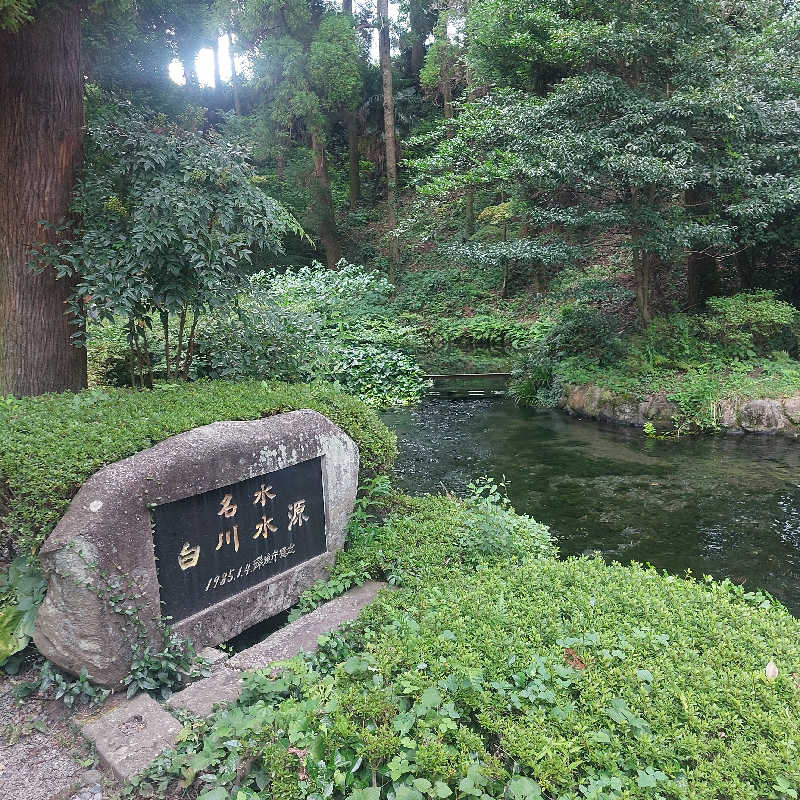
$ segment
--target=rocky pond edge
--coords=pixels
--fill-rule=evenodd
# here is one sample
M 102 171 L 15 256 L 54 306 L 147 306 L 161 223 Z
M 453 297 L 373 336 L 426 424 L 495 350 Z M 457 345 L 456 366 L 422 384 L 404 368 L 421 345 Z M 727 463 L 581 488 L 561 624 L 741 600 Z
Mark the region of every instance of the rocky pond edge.
M 681 410 L 662 393 L 639 398 L 628 394 L 622 394 L 594 384 L 566 384 L 558 406 L 571 415 L 638 427 L 651 423 L 659 431 L 675 429 L 675 420 L 681 417 Z M 735 434 L 751 433 L 780 435 L 795 439 L 800 438 L 800 393 L 789 397 L 777 398 L 725 398 L 715 404 L 715 418 L 720 431 Z

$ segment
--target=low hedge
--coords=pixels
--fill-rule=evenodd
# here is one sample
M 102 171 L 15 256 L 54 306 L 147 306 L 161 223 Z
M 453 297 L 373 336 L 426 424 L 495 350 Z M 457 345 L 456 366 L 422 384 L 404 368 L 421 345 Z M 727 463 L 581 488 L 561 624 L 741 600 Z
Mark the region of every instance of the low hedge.
M 136 784 L 142 796 L 161 796 L 180 781 L 187 797 L 215 800 L 662 800 L 795 800 L 800 778 L 800 622 L 768 597 L 725 582 L 685 580 L 638 566 L 607 565 L 599 559 L 554 559 L 543 526 L 486 503 L 437 497 L 401 498 L 392 501 L 393 513 L 384 523 L 351 530 L 352 541 L 333 572 L 382 570 L 397 590 L 383 592 L 349 629 L 323 639 L 317 656 L 294 659 L 282 675 L 274 668 L 244 675 L 245 692 L 234 706 L 185 728 L 179 745 Z M 487 527 L 496 530 L 495 547 L 481 548 Z M 764 670 L 772 660 L 778 673 Z
M 255 419 L 291 410 L 314 409 L 331 419 L 355 440 L 360 450 L 362 475 L 382 473 L 392 467 L 396 453 L 396 437 L 381 423 L 375 412 L 356 399 L 327 384 L 291 384 L 255 381 L 247 382 L 202 381 L 190 384 L 162 384 L 150 391 L 110 388 L 21 399 L 7 398 L 0 399 L 0 535 L 3 546 L 14 554 L 35 553 L 58 521 L 83 482 L 101 467 L 131 455 L 173 435 L 216 421 Z

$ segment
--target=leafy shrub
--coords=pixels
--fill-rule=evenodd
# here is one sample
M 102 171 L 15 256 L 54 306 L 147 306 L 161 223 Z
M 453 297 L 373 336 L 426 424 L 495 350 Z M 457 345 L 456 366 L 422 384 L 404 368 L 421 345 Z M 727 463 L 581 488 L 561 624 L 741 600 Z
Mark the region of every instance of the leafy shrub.
M 534 335 L 531 327 L 497 315 L 477 314 L 471 317 L 447 318 L 437 321 L 434 327 L 435 335 L 448 345 L 454 343 L 466 347 L 476 347 L 485 346 L 521 348 L 528 345 Z
M 292 660 L 282 672 L 260 671 L 245 675 L 245 691 L 237 704 L 188 729 L 176 752 L 165 755 L 142 781 L 143 793 L 166 790 L 171 781 L 202 784 L 206 797 L 359 800 L 422 800 L 455 797 L 507 800 L 690 797 L 705 800 L 722 798 L 785 798 L 800 779 L 796 743 L 800 737 L 800 696 L 792 676 L 800 669 L 800 623 L 770 599 L 725 582 L 683 580 L 638 567 L 608 566 L 598 559 L 557 560 L 536 552 L 461 568 L 457 539 L 470 537 L 482 499 L 501 509 L 493 487 L 484 485 L 467 504 L 439 497 L 397 498 L 396 512 L 339 556 L 343 561 L 400 565 L 403 588 L 381 594 L 350 628 L 325 643 L 318 658 Z M 769 660 L 779 665 L 776 679 L 764 674 Z
M 369 404 L 379 406 L 405 405 L 419 401 L 424 387 L 423 372 L 406 354 L 376 345 L 366 344 L 343 345 L 333 353 L 326 377 L 338 383 L 346 390 Z
M 797 345 L 796 325 L 799 312 L 789 303 L 776 299 L 773 291 L 759 291 L 750 293 L 742 293 L 729 297 L 710 298 L 707 303 L 710 314 L 702 319 L 702 327 L 705 333 L 720 345 L 725 353 L 736 358 L 744 359 L 767 354 L 773 350 L 796 351 Z
M 622 344 L 615 330 L 616 318 L 598 308 L 578 304 L 562 306 L 543 343 L 545 352 L 553 358 L 558 359 L 576 355 L 589 357 L 603 365 L 611 363 L 619 357 L 622 348 Z
M 32 679 L 21 683 L 15 687 L 14 692 L 16 698 L 22 700 L 34 694 L 47 695 L 51 692 L 53 699 L 60 700 L 69 708 L 82 704 L 89 706 L 103 702 L 107 696 L 111 694 L 111 690 L 94 686 L 89 682 L 87 669 L 83 668 L 76 679 L 63 673 L 49 661 L 44 660 L 37 668 Z
M 521 356 L 515 361 L 509 391 L 511 395 L 518 403 L 526 405 L 545 408 L 556 406 L 562 395 L 562 383 L 557 374 L 558 363 L 540 350 L 535 350 Z
M 316 261 L 309 267 L 289 269 L 282 273 L 272 272 L 257 273 L 250 279 L 254 287 L 267 290 L 277 304 L 298 311 L 319 313 L 326 320 L 365 316 L 369 313 L 383 313 L 384 306 L 395 288 L 382 274 L 341 260 L 336 270 L 330 270 Z
M 125 389 L 105 389 L 21 399 L 7 399 L 0 407 L 0 486 L 6 487 L 5 514 L 2 520 L 2 538 L 18 553 L 33 554 L 55 525 L 84 481 L 101 467 L 138 452 L 170 436 L 216 421 L 255 419 L 280 412 L 308 408 L 321 412 L 353 437 L 360 449 L 362 469 L 367 476 L 389 469 L 395 457 L 396 440 L 371 409 L 329 384 L 293 385 L 253 381 L 240 383 L 200 381 L 192 384 L 163 384 L 148 392 Z
M 208 674 L 206 661 L 197 655 L 190 639 L 181 637 L 165 625 L 161 632 L 162 638 L 160 650 L 154 652 L 149 643 L 138 642 L 133 645 L 133 657 L 128 675 L 121 681 L 127 688 L 127 697 L 130 698 L 139 692 L 146 692 L 166 700 L 177 690 L 183 686 L 187 677 L 197 678 Z
M 24 649 L 32 637 L 37 611 L 43 599 L 46 588 L 46 584 L 36 564 L 25 556 L 20 556 L 12 561 L 5 573 L 0 572 L 0 666 L 5 666 L 7 671 L 15 671 L 19 660 L 12 657 Z

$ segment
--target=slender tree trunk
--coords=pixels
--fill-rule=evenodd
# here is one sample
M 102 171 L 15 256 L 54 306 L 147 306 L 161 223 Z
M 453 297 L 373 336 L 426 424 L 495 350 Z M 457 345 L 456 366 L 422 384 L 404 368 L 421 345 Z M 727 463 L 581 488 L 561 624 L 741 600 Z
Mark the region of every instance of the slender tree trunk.
M 80 12 L 77 5 L 52 6 L 41 12 L 41 18 L 15 33 L 0 31 L 0 247 L 0 394 L 29 395 L 84 388 L 86 384 L 86 350 L 73 346 L 70 337 L 77 330 L 67 315 L 65 303 L 75 283 L 66 279 L 57 280 L 52 268 L 36 274 L 28 269 L 29 246 L 53 240 L 55 235 L 38 224 L 41 219 L 57 223 L 67 212 L 76 171 L 80 163 L 83 121 L 82 78 L 80 67 Z
M 347 127 L 349 158 L 349 205 L 351 210 L 355 210 L 360 200 L 361 189 L 360 186 L 360 161 L 358 127 L 358 119 L 356 113 L 351 111 L 347 113 L 346 123 Z
M 703 305 L 707 299 L 719 291 L 719 277 L 716 259 L 713 253 L 703 250 L 690 250 L 687 256 L 687 306 L 693 308 Z M 684 202 L 687 209 L 693 218 L 700 218 L 709 212 L 710 189 L 706 187 L 695 187 L 686 191 L 684 195 Z
M 633 258 L 634 276 L 637 306 L 641 322 L 644 327 L 648 326 L 652 320 L 651 289 L 653 273 L 653 259 L 651 254 L 640 248 L 634 242 Z
M 474 189 L 471 188 L 466 190 L 464 197 L 465 207 L 465 233 L 466 237 L 471 237 L 475 232 L 474 198 Z
M 314 159 L 314 167 L 315 185 L 313 195 L 313 217 L 316 222 L 317 231 L 325 249 L 327 266 L 332 269 L 336 268 L 341 256 L 341 249 L 339 243 L 328 173 L 323 135 L 318 129 L 312 128 L 312 147 Z
M 240 85 L 239 77 L 236 70 L 233 40 L 230 30 L 227 33 L 231 75 L 231 81 L 233 96 L 235 114 L 241 116 L 242 113 L 240 95 Z
M 411 56 L 410 61 L 411 77 L 415 84 L 419 87 L 420 73 L 424 61 L 425 51 L 424 43 L 418 32 L 416 33 L 415 38 L 411 46 Z
M 214 92 L 217 105 L 219 105 L 222 94 L 222 81 L 220 73 L 219 42 L 218 31 L 215 35 L 213 46 L 214 86 Z
M 393 266 L 397 266 L 399 262 L 399 246 L 395 235 L 397 226 L 396 205 L 397 173 L 395 123 L 392 68 L 391 62 L 388 0 L 377 0 L 377 12 L 381 25 L 379 36 L 379 53 L 382 78 L 384 122 L 384 136 L 386 156 L 387 198 L 387 219 L 389 231 L 390 260 Z

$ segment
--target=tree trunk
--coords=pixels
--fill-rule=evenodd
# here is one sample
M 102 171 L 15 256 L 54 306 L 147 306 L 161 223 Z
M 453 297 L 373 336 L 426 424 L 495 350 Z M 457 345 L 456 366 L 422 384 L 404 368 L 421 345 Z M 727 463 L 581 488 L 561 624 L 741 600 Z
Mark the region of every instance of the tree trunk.
M 391 63 L 388 0 L 377 0 L 377 12 L 381 26 L 379 34 L 379 53 L 382 78 L 384 122 L 384 135 L 386 158 L 387 198 L 387 219 L 389 231 L 389 241 L 390 259 L 393 266 L 397 266 L 399 262 L 399 248 L 396 236 L 397 221 L 396 210 L 396 199 L 397 177 L 395 122 L 392 67 Z
M 231 74 L 231 80 L 235 114 L 241 117 L 242 111 L 241 107 L 240 94 L 239 78 L 236 71 L 235 58 L 233 43 L 233 39 L 230 31 L 227 32 L 229 54 Z
M 708 298 L 719 292 L 720 285 L 716 259 L 713 253 L 703 250 L 691 250 L 687 256 L 687 307 L 692 308 L 702 306 Z M 709 213 L 710 188 L 706 187 L 695 187 L 686 191 L 684 195 L 684 202 L 685 206 L 694 219 L 699 218 Z
M 312 146 L 314 161 L 315 186 L 312 194 L 313 202 L 312 216 L 316 224 L 317 231 L 325 247 L 327 267 L 335 269 L 341 257 L 341 249 L 339 243 L 328 173 L 323 135 L 318 129 L 312 128 Z
M 212 51 L 213 49 L 214 82 L 214 93 L 216 100 L 216 104 L 219 105 L 222 92 L 222 82 L 220 73 L 219 42 L 218 31 L 214 40 Z
M 355 210 L 360 200 L 360 158 L 358 136 L 358 120 L 355 112 L 348 112 L 346 121 L 347 127 L 349 158 L 349 205 L 351 210 Z
M 653 266 L 653 259 L 651 254 L 637 247 L 634 242 L 633 258 L 634 276 L 637 305 L 641 322 L 644 327 L 648 326 L 652 320 L 651 290 Z
M 467 238 L 471 237 L 475 232 L 474 198 L 474 189 L 471 188 L 466 190 L 464 198 L 465 204 L 465 234 Z
M 29 395 L 85 388 L 86 384 L 86 350 L 73 345 L 70 336 L 77 331 L 65 311 L 74 283 L 66 279 L 57 280 L 52 268 L 36 274 L 28 270 L 29 246 L 53 240 L 55 235 L 38 224 L 43 219 L 56 223 L 67 214 L 75 174 L 81 159 L 83 118 L 82 81 L 80 66 L 80 12 L 77 5 L 47 7 L 36 22 L 25 25 L 16 33 L 0 31 L 0 219 L 0 394 Z
M 425 48 L 424 43 L 419 34 L 415 32 L 415 37 L 411 47 L 410 67 L 412 80 L 414 81 L 415 85 L 419 86 L 420 76 L 420 72 L 424 61 L 425 53 Z

